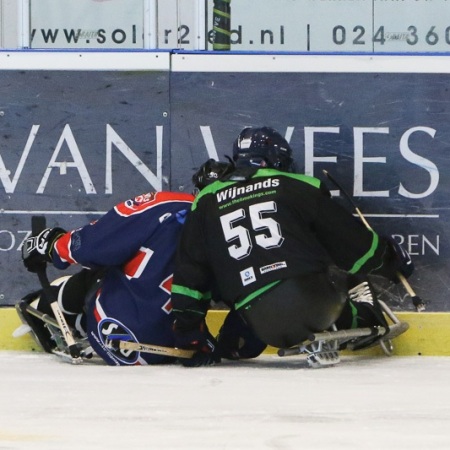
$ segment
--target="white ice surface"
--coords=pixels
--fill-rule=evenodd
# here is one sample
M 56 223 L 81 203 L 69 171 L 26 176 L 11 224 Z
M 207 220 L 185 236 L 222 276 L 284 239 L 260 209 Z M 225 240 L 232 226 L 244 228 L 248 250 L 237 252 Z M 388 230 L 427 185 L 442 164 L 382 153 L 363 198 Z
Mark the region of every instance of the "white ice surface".
M 55 449 L 59 450 L 148 449 L 253 449 L 338 450 L 342 449 L 431 450 L 450 449 L 450 357 L 344 357 L 338 366 L 322 369 L 311 369 L 298 357 L 281 358 L 269 354 L 248 362 L 225 363 L 214 367 L 188 369 L 180 366 L 114 367 L 92 363 L 77 366 L 62 362 L 52 355 L 38 353 L 0 352 L 0 449 Z

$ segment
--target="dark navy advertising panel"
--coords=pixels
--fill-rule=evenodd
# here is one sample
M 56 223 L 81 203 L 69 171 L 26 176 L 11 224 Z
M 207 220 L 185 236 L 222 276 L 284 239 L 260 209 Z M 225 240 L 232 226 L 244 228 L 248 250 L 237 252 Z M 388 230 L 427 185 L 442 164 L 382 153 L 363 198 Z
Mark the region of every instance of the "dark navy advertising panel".
M 418 295 L 429 303 L 426 311 L 450 311 L 447 288 L 450 284 L 450 250 L 447 229 L 450 222 L 450 110 L 450 74 L 434 73 L 342 72 L 330 67 L 326 72 L 297 70 L 263 72 L 252 68 L 252 56 L 245 56 L 236 71 L 212 71 L 152 70 L 8 70 L 0 71 L 0 268 L 0 305 L 11 305 L 28 292 L 39 287 L 36 277 L 23 269 L 20 254 L 22 242 L 30 232 L 32 215 L 45 215 L 48 226 L 72 229 L 97 218 L 118 202 L 152 190 L 191 191 L 191 174 L 207 159 L 231 155 L 233 141 L 244 126 L 268 125 L 277 129 L 291 142 L 299 172 L 319 177 L 325 181 L 338 201 L 353 211 L 354 205 L 322 174 L 325 169 L 336 179 L 363 213 L 370 225 L 381 234 L 392 235 L 408 249 L 417 267 L 409 282 Z M 412 301 L 401 284 L 395 285 L 376 279 L 385 300 L 396 310 L 413 310 Z M 61 274 L 49 268 L 50 277 Z M 267 64 L 275 58 L 266 55 Z
M 189 186 L 192 171 L 210 157 L 231 155 L 233 141 L 243 127 L 267 125 L 276 128 L 289 140 L 294 150 L 298 171 L 321 178 L 327 183 L 338 201 L 353 211 L 353 206 L 337 188 L 324 177 L 323 170 L 328 171 L 340 184 L 363 213 L 371 226 L 381 234 L 392 235 L 412 254 L 416 269 L 409 281 L 416 294 L 429 303 L 426 311 L 450 311 L 450 244 L 448 234 L 450 216 L 450 75 L 434 73 L 286 73 L 183 72 L 171 73 L 171 119 L 172 182 L 174 187 Z M 375 280 L 382 291 L 382 297 L 396 310 L 414 310 L 412 303 L 402 284 L 392 285 L 381 280 Z
M 31 229 L 31 215 L 45 215 L 49 227 L 75 228 L 95 219 L 119 202 L 146 192 L 169 188 L 170 167 L 169 142 L 169 74 L 163 71 L 57 71 L 32 70 L 28 71 L 0 71 L 0 197 L 1 201 L 0 226 L 0 305 L 12 304 L 31 290 L 39 288 L 37 277 L 27 272 L 22 266 L 20 247 Z M 56 273 L 49 266 L 49 277 Z

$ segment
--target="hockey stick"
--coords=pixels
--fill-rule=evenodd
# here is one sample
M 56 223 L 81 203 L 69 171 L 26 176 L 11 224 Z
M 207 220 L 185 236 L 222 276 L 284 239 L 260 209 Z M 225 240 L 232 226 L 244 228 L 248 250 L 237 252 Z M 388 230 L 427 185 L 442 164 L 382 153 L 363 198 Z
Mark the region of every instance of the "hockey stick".
M 160 346 L 151 344 L 137 343 L 136 342 L 119 340 L 112 339 L 108 341 L 108 345 L 114 348 L 136 351 L 146 353 L 158 354 L 163 355 L 176 357 L 181 358 L 186 358 L 188 359 L 192 357 L 195 352 L 196 351 L 190 350 L 179 349 L 177 348 Z
M 54 318 L 49 315 L 38 310 L 29 305 L 27 302 L 23 301 L 23 302 L 18 303 L 18 308 L 19 306 L 20 310 L 33 316 L 41 320 L 46 324 L 50 325 L 54 327 L 59 328 L 59 324 L 58 323 Z
M 53 316 L 51 316 L 38 310 L 25 301 L 21 301 L 15 305 L 17 311 L 19 315 L 19 317 L 24 318 L 28 315 L 32 316 L 42 321 L 47 329 L 51 333 L 52 337 L 56 344 L 57 348 L 50 348 L 46 349 L 44 344 L 35 330 L 28 326 L 29 329 L 25 332 L 30 332 L 34 335 L 39 345 L 43 346 L 45 351 L 53 354 L 66 360 L 69 358 L 70 362 L 73 362 L 71 355 L 66 352 L 67 344 L 62 335 L 62 332 L 60 326 Z M 88 341 L 86 338 L 76 342 L 80 349 L 80 357 L 90 359 L 93 355 L 93 350 Z
M 425 302 L 418 296 L 416 294 L 405 277 L 399 272 L 395 273 L 407 292 L 410 296 L 415 307 L 417 312 L 425 311 Z M 332 183 L 341 191 L 344 196 L 350 203 L 361 220 L 368 230 L 374 231 L 372 228 L 347 192 L 343 189 L 337 181 L 330 175 L 328 171 L 324 170 L 322 171 Z
M 57 297 L 49 282 L 46 271 L 46 264 L 44 264 L 42 269 L 38 270 L 37 273 L 38 277 L 46 298 L 52 310 L 65 341 L 66 341 L 70 355 L 72 359 L 72 363 L 77 364 L 81 363 L 82 361 L 79 348 L 68 325 L 66 320 L 57 302 Z M 36 236 L 45 229 L 46 225 L 45 217 L 41 216 L 32 216 L 32 235 Z

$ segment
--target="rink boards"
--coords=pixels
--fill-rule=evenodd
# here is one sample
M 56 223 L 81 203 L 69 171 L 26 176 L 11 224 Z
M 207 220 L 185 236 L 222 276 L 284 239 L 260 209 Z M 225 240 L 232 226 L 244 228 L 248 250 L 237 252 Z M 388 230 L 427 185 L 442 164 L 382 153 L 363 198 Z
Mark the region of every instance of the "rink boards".
M 448 331 L 450 327 L 450 313 L 432 313 L 398 312 L 397 317 L 402 321 L 406 321 L 410 326 L 408 331 L 394 340 L 394 356 L 450 356 L 450 337 Z M 41 351 L 29 334 L 16 338 L 12 336 L 13 332 L 21 323 L 14 308 L 9 307 L 0 309 L 0 350 Z M 209 311 L 207 318 L 208 326 L 212 334 L 216 335 L 226 315 L 226 311 Z M 383 355 L 379 347 L 365 351 L 355 352 L 362 354 Z M 275 353 L 275 349 L 269 347 L 265 353 Z
M 323 170 L 328 171 L 348 193 L 372 227 L 380 234 L 393 235 L 411 254 L 417 270 L 409 280 L 417 295 L 429 301 L 428 312 L 449 312 L 448 289 L 450 282 L 449 196 L 450 188 L 448 145 L 450 141 L 450 67 L 447 56 L 429 55 L 329 55 L 181 52 L 20 52 L 0 52 L 0 87 L 2 91 L 0 110 L 0 306 L 7 306 L 36 288 L 36 281 L 23 267 L 20 257 L 21 245 L 30 232 L 30 216 L 46 215 L 48 225 L 72 229 L 96 219 L 118 202 L 152 190 L 192 191 L 191 175 L 206 159 L 230 156 L 234 139 L 245 126 L 271 125 L 286 136 L 293 149 L 299 172 L 321 178 L 332 191 L 337 201 L 352 210 L 345 196 L 325 179 Z M 381 288 L 382 299 L 400 311 L 411 311 L 410 300 L 401 289 L 394 293 Z

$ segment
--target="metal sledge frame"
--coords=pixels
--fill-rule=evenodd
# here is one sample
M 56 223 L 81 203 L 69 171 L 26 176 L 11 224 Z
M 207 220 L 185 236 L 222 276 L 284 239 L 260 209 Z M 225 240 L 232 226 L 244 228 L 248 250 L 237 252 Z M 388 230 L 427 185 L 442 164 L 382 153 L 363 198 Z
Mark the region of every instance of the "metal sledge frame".
M 368 348 L 379 345 L 383 351 L 387 356 L 391 356 L 394 350 L 392 339 L 402 334 L 408 330 L 410 324 L 399 320 L 388 306 L 383 301 L 379 300 L 384 313 L 392 323 L 387 329 L 384 327 L 372 327 L 342 330 L 338 330 L 334 327 L 331 331 L 325 331 L 313 334 L 305 341 L 299 345 L 290 348 L 277 350 L 280 357 L 305 354 L 309 364 L 313 367 L 320 367 L 337 364 L 340 360 L 339 355 L 339 350 L 344 344 L 348 350 L 354 350 L 357 345 L 359 348 L 364 341 L 371 342 L 363 348 Z M 379 335 L 379 339 L 375 338 Z
M 23 323 L 26 324 L 26 320 L 23 318 L 24 314 L 29 314 L 43 321 L 44 325 L 50 333 L 52 338 L 56 344 L 56 348 L 50 352 L 73 364 L 78 364 L 82 362 L 86 359 L 92 359 L 94 352 L 87 338 L 74 338 L 75 342 L 79 349 L 80 353 L 80 359 L 74 360 L 71 356 L 68 346 L 65 340 L 61 329 L 57 321 L 52 317 L 36 309 L 25 301 L 20 301 L 15 307 Z M 125 341 L 118 339 L 111 339 L 105 345 L 121 349 L 176 357 L 179 358 L 192 358 L 194 351 L 137 342 Z M 42 346 L 39 338 L 30 326 L 33 337 L 38 344 Z
M 48 350 L 44 347 L 40 339 L 35 330 L 30 326 L 30 330 L 28 330 L 32 335 L 34 339 L 39 346 L 43 347 L 46 352 L 51 353 L 73 364 L 80 364 L 86 359 L 91 359 L 94 353 L 94 352 L 87 339 L 87 338 L 74 338 L 75 345 L 76 345 L 79 352 L 79 357 L 73 358 L 68 345 L 65 339 L 64 334 L 57 320 L 49 315 L 41 312 L 32 306 L 27 302 L 23 300 L 15 305 L 16 310 L 22 322 L 26 325 L 29 325 L 24 317 L 27 314 L 32 316 L 42 321 L 45 328 L 49 331 L 51 338 L 55 343 L 56 347 L 54 349 Z M 73 336 L 74 330 L 71 330 Z

